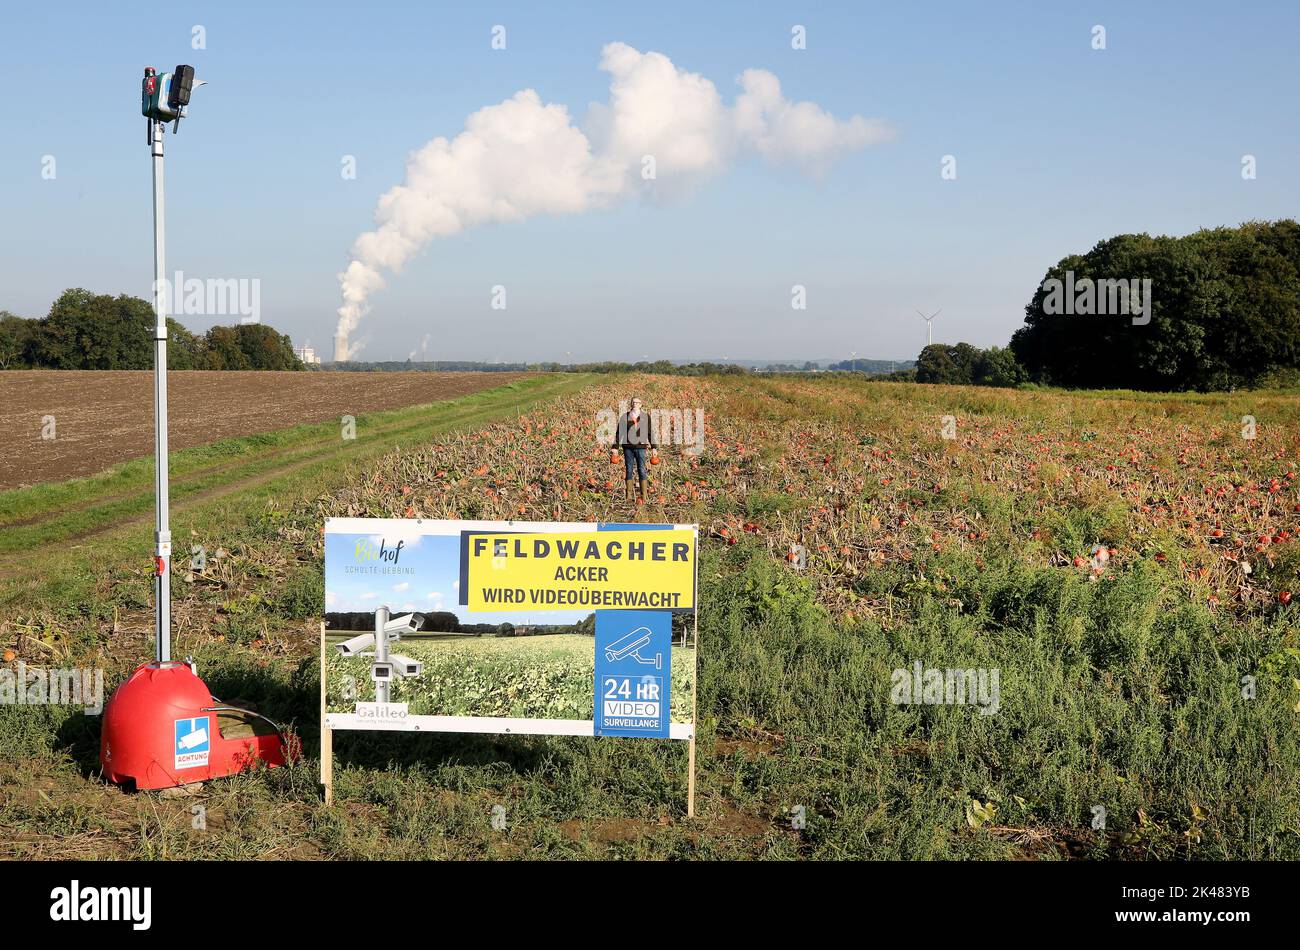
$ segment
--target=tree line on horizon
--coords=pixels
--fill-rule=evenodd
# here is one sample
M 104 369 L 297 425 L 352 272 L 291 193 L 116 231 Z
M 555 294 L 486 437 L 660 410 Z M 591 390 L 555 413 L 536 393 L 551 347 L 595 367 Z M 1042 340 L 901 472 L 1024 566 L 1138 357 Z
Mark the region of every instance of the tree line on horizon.
M 125 294 L 116 296 L 95 294 L 82 288 L 71 288 L 60 295 L 44 318 L 28 319 L 0 310 L 0 369 L 147 370 L 153 368 L 155 315 L 150 302 Z M 168 317 L 168 370 L 295 370 L 303 368 L 288 337 L 261 323 L 214 327 L 199 335 Z
M 1064 257 L 1046 273 L 1025 309 L 1025 323 L 1013 334 L 1008 348 L 983 350 L 965 343 L 928 345 L 920 354 L 914 378 L 917 382 L 1011 386 L 1026 382 L 1070 388 L 1118 388 L 1152 391 L 1209 391 L 1300 382 L 1300 223 L 1285 219 L 1201 230 L 1182 237 L 1124 234 L 1100 242 L 1085 254 Z
M 594 636 L 595 624 L 595 614 L 590 614 L 576 623 L 564 624 L 540 623 L 533 624 L 491 623 L 462 623 L 453 611 L 431 611 L 423 614 L 417 633 L 457 633 L 481 636 L 532 636 L 563 632 Z M 368 632 L 374 629 L 375 616 L 373 611 L 327 611 L 324 616 L 327 629 L 333 631 L 358 632 Z
M 721 374 L 743 374 L 750 371 L 742 365 L 701 362 L 679 364 L 668 360 L 634 362 L 606 361 L 587 363 L 561 363 L 554 361 L 524 362 L 446 361 L 353 361 L 339 362 L 312 368 L 321 371 L 365 372 L 452 371 L 507 372 L 562 372 L 608 374 L 612 373 L 643 372 L 662 375 L 697 376 Z
M 1123 234 L 1100 242 L 1085 254 L 1067 255 L 1049 268 L 1026 306 L 1024 322 L 1005 347 L 980 348 L 967 343 L 927 345 L 912 366 L 886 373 L 884 359 L 851 359 L 830 363 L 831 372 L 862 372 L 887 380 L 1012 387 L 1028 383 L 1073 388 L 1122 388 L 1159 391 L 1218 390 L 1300 382 L 1300 224 L 1291 219 L 1201 230 L 1182 237 Z M 0 310 L 0 368 L 95 369 L 149 369 L 153 362 L 153 306 L 138 297 L 97 295 L 79 288 L 64 291 L 45 318 L 28 320 Z M 168 369 L 298 370 L 306 368 L 295 355 L 289 338 L 264 324 L 215 326 L 200 336 L 169 318 Z M 407 361 L 353 361 L 310 368 L 337 371 L 457 370 L 523 372 L 649 373 L 684 376 L 820 371 L 819 363 L 778 363 L 752 369 L 735 363 L 651 361 L 492 363 L 469 361 Z
M 980 348 L 968 343 L 926 345 L 914 363 L 889 372 L 883 359 L 848 359 L 828 364 L 827 372 L 861 372 L 889 381 L 1009 387 L 1031 384 L 1078 388 L 1122 388 L 1157 391 L 1216 390 L 1300 382 L 1300 224 L 1291 219 L 1201 230 L 1182 237 L 1123 234 L 1100 242 L 1086 253 L 1065 256 L 1048 269 L 1025 308 L 1024 322 L 1005 347 Z M 674 375 L 822 372 L 818 362 L 778 363 L 752 369 L 734 364 L 698 363 L 681 365 L 664 360 L 649 362 L 475 364 L 473 368 L 611 373 L 637 371 Z M 355 364 L 355 368 L 410 369 L 409 363 Z M 1142 297 L 1143 312 L 1137 312 L 1130 291 Z

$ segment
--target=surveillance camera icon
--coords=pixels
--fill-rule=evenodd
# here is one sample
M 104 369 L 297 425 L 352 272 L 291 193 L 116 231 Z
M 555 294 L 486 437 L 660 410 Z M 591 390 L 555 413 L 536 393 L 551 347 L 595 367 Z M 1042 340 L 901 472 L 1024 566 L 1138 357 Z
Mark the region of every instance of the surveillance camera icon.
M 200 727 L 180 738 L 177 744 L 179 749 L 183 751 L 188 751 L 208 743 L 208 732 L 206 727 Z
M 641 626 L 605 647 L 605 657 L 607 661 L 612 662 L 630 658 L 641 664 L 654 666 L 657 670 L 662 668 L 662 653 L 656 653 L 652 659 L 641 656 L 639 651 L 650 644 L 651 638 L 651 630 L 647 627 Z
M 384 629 L 390 639 L 400 639 L 402 634 L 417 632 L 425 618 L 424 614 L 417 612 L 413 612 L 392 618 L 386 623 Z
M 403 634 L 418 632 L 425 618 L 425 614 L 413 612 L 389 619 L 384 626 L 386 641 L 391 642 L 400 640 Z M 335 645 L 336 650 L 343 656 L 350 657 L 359 656 L 376 647 L 375 633 L 364 633 Z

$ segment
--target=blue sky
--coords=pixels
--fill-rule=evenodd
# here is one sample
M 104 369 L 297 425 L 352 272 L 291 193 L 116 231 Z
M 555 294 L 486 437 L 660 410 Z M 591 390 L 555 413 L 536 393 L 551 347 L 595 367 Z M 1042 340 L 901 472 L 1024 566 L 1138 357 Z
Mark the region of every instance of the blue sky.
M 522 623 L 569 624 L 584 619 L 591 611 L 529 611 L 471 612 L 459 605 L 460 531 L 440 535 L 432 533 L 439 526 L 431 523 L 418 528 L 413 522 L 405 522 L 403 531 L 389 529 L 386 535 L 327 532 L 325 539 L 325 584 L 327 612 L 373 611 L 380 606 L 389 606 L 391 613 L 451 611 L 464 623 Z M 390 552 L 400 540 L 402 544 L 395 564 L 357 557 L 359 541 L 366 551 L 377 552 L 382 544 Z
M 190 62 L 207 81 L 178 137 L 168 134 L 168 264 L 189 276 L 260 279 L 262 320 L 329 354 L 342 271 L 356 236 L 372 227 L 376 199 L 402 180 L 407 155 L 437 135 L 455 136 L 471 113 L 530 87 L 583 123 L 590 103 L 608 101 L 610 77 L 598 68 L 603 44 L 618 40 L 708 78 L 730 105 L 743 69 L 774 72 L 790 100 L 810 100 L 834 115 L 884 119 L 896 139 L 848 153 L 820 179 L 743 157 L 685 199 L 488 225 L 434 241 L 374 295 L 359 330 L 366 358 L 403 358 L 428 336 L 430 359 L 791 358 L 915 356 L 926 336 L 913 308 L 944 310 L 934 324 L 936 341 L 1005 344 L 1048 265 L 1118 232 L 1187 233 L 1199 227 L 1300 214 L 1299 6 L 1293 3 L 681 4 L 176 3 L 5 5 L 0 15 L 0 220 L 0 309 L 39 317 L 68 285 L 148 296 L 152 274 L 149 164 L 137 99 L 142 66 Z M 789 308 L 793 284 L 807 286 L 808 310 Z M 494 284 L 508 288 L 507 310 L 489 308 Z M 807 50 L 790 49 L 793 24 L 807 27 Z M 957 180 L 940 178 L 942 156 L 956 156 Z M 506 26 L 507 49 L 489 47 L 494 24 Z M 1258 178 L 1240 176 L 1244 154 L 1257 157 Z M 1093 25 L 1106 27 L 1106 50 L 1090 48 Z M 356 180 L 339 175 L 344 155 L 356 156 Z M 195 24 L 206 30 L 206 50 L 189 46 Z M 41 178 L 46 155 L 55 158 L 56 177 Z M 182 320 L 200 330 L 215 321 L 198 315 Z

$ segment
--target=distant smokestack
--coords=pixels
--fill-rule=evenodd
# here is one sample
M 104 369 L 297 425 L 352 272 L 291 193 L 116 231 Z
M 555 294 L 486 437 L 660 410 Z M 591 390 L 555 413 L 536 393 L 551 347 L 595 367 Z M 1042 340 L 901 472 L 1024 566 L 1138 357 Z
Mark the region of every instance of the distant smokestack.
M 348 339 L 346 334 L 336 334 L 334 342 L 334 362 L 342 362 L 348 360 Z

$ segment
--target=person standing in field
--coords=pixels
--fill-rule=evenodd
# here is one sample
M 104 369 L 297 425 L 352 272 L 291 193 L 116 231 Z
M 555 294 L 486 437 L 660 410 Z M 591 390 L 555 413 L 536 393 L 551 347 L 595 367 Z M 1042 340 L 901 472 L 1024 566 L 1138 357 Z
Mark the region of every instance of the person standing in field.
M 634 494 L 634 477 L 639 480 L 639 496 L 637 503 L 642 504 L 646 502 L 648 482 L 647 452 L 654 448 L 653 435 L 650 414 L 644 410 L 641 399 L 633 396 L 630 402 L 630 408 L 620 417 L 616 437 L 623 452 L 625 468 L 625 498 L 630 501 Z

